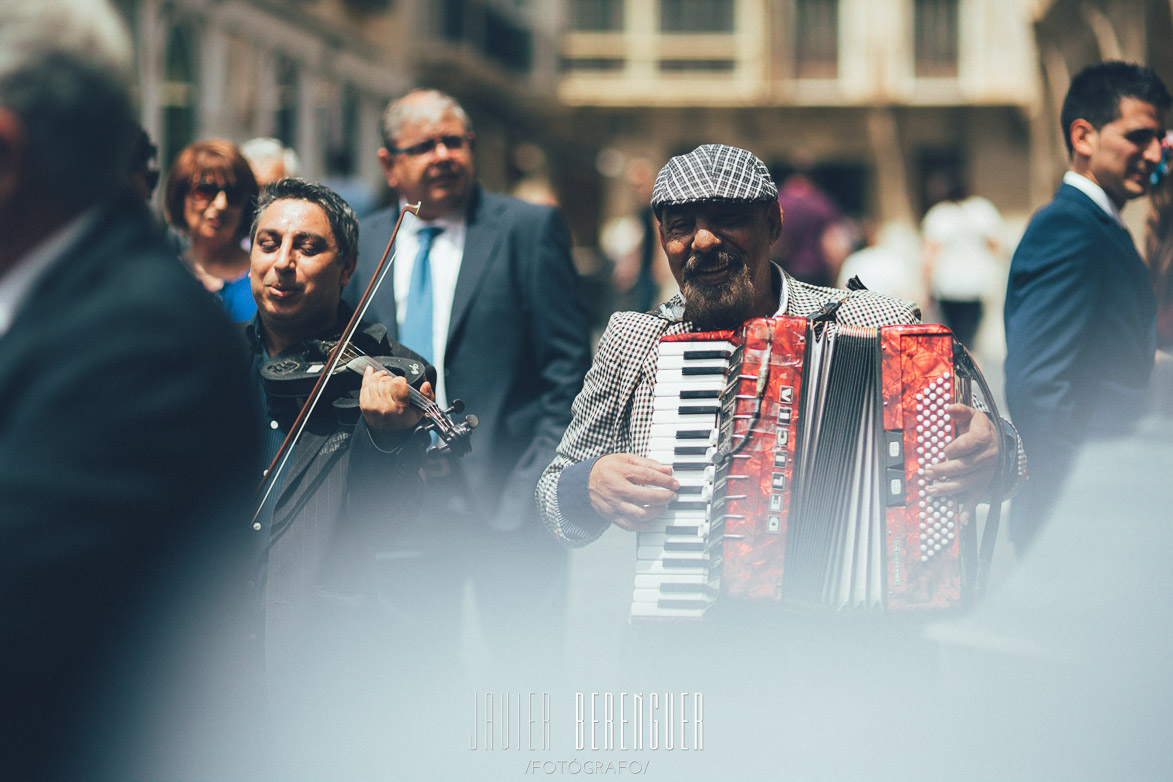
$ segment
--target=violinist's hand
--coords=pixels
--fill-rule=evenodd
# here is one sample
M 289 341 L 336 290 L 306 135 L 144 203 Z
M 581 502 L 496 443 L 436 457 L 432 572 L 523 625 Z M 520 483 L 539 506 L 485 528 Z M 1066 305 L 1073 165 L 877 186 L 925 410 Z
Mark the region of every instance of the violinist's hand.
M 375 370 L 368 366 L 364 372 L 359 398 L 359 406 L 368 427 L 372 432 L 388 433 L 402 431 L 414 427 L 423 415 L 420 411 L 410 406 L 407 379 L 392 374 L 385 370 Z M 435 398 L 430 383 L 425 382 L 421 388 L 421 393 L 430 398 Z
M 647 522 L 655 518 L 674 497 L 680 483 L 672 477 L 671 468 L 654 460 L 630 454 L 618 453 L 604 456 L 598 459 L 591 469 L 588 486 L 591 504 L 600 515 L 622 528 L 633 531 L 645 528 Z
M 960 404 L 951 404 L 945 409 L 957 426 L 957 437 L 944 448 L 944 461 L 927 468 L 926 474 L 933 482 L 929 489 L 930 495 L 961 495 L 970 505 L 981 500 L 983 494 L 989 486 L 997 467 L 999 452 L 999 437 L 994 425 L 986 414 L 972 407 Z

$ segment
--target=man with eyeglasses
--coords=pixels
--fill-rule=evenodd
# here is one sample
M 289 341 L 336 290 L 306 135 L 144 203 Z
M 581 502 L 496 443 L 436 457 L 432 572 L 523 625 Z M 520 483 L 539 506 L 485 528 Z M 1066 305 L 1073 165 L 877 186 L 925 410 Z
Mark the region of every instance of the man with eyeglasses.
M 1155 302 L 1147 269 L 1119 215 L 1126 202 L 1147 194 L 1152 172 L 1159 163 L 1170 94 L 1152 69 L 1110 60 L 1087 67 L 1073 79 L 1061 110 L 1061 125 L 1071 164 L 1053 201 L 1034 215 L 1012 259 L 1005 304 L 1007 401 L 1032 463 L 1032 479 L 1012 505 L 1009 533 L 1020 549 L 1028 545 L 1045 519 L 1080 447 L 1091 438 L 1122 434 L 1144 413 L 1155 352 Z
M 527 650 L 535 664 L 547 664 L 560 653 L 567 557 L 543 530 L 532 499 L 534 487 L 570 419 L 570 407 L 590 360 L 589 328 L 564 222 L 558 211 L 486 191 L 476 182 L 476 137 L 468 115 L 454 98 L 433 90 L 416 90 L 389 104 L 382 118 L 383 146 L 377 153 L 388 184 L 398 194 L 398 205 L 362 222 L 358 266 L 346 297 L 355 302 L 380 260 L 401 206 L 420 202 L 418 220 L 407 219 L 395 243 L 393 264 L 366 317 L 386 325 L 394 338 L 428 358 L 438 368 L 437 400 L 444 405 L 458 398 L 480 419 L 468 457 L 431 460 L 427 468 L 428 490 L 415 545 L 387 555 L 388 602 L 419 620 L 419 643 L 432 654 L 456 656 L 460 639 L 460 613 L 466 579 L 472 582 L 483 631 L 496 662 L 517 665 L 517 649 Z M 409 606 L 401 599 L 408 593 L 416 595 Z

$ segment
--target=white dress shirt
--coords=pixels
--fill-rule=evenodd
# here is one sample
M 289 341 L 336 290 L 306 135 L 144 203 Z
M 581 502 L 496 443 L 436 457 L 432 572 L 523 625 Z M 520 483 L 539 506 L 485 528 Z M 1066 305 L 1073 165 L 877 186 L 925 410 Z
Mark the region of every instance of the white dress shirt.
M 1073 186 L 1085 194 L 1109 216 L 1122 226 L 1124 225 L 1120 212 L 1101 186 L 1084 176 L 1072 171 L 1066 171 L 1063 177 L 1063 183 Z
M 397 321 L 398 328 L 402 331 L 413 267 L 419 246 L 419 229 L 430 226 L 442 227 L 443 231 L 434 238 L 429 254 L 433 299 L 433 338 L 431 363 L 437 368 L 438 381 L 435 390 L 437 403 L 442 407 L 448 407 L 444 374 L 447 337 L 456 283 L 463 255 L 466 233 L 466 221 L 461 218 L 442 218 L 432 221 L 413 220 L 410 224 L 405 223 L 396 241 L 395 255 L 392 265 Z M 417 350 L 419 346 L 406 345 Z
M 0 337 L 7 333 L 21 305 L 38 280 L 58 259 L 62 258 L 70 247 L 96 218 L 96 208 L 91 208 L 70 222 L 36 246 L 0 277 Z

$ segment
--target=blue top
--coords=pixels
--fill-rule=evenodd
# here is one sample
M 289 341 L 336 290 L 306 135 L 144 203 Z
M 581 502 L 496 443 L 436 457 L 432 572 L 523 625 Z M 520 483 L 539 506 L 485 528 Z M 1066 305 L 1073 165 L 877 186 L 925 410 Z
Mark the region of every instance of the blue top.
M 256 305 L 252 292 L 248 272 L 235 281 L 225 281 L 223 286 L 217 293 L 232 322 L 248 322 L 256 312 Z

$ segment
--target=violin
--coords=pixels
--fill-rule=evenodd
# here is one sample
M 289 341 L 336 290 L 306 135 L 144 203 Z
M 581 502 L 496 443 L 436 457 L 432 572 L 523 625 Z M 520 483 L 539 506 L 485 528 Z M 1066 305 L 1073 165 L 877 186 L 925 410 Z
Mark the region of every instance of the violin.
M 458 424 L 449 416 L 462 414 L 464 407 L 462 400 L 454 400 L 446 411 L 418 390 L 426 380 L 424 362 L 415 359 L 388 356 L 372 357 L 359 350 L 352 341 L 344 346 L 330 379 L 332 392 L 342 394 L 358 391 L 362 376 L 368 366 L 376 370 L 384 370 L 407 380 L 410 405 L 424 415 L 424 422 L 420 429 L 436 433 L 440 444 L 429 450 L 433 453 L 450 452 L 457 456 L 463 456 L 471 452 L 470 435 L 479 423 L 475 415 L 468 415 Z M 271 397 L 306 398 L 319 381 L 338 342 L 329 340 L 310 340 L 302 354 L 272 358 L 259 371 L 266 390 Z

